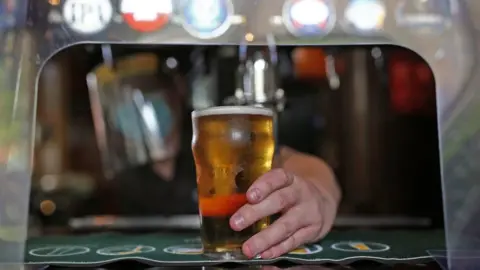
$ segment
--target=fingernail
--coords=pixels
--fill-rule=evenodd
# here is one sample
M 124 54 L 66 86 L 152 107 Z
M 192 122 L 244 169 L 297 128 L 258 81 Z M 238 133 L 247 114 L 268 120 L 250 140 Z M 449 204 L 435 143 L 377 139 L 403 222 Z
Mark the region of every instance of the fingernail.
M 261 257 L 261 254 L 258 254 L 258 253 L 254 248 L 253 249 L 251 245 L 247 245 L 247 249 L 249 252 L 250 258 L 254 258 Z
M 259 257 L 259 254 L 253 253 L 251 248 L 249 244 L 244 244 L 242 248 L 243 251 L 246 256 L 253 259 Z
M 271 259 L 272 257 L 272 256 L 271 252 L 267 251 L 261 254 L 261 256 L 262 259 Z
M 244 222 L 244 218 L 240 215 L 234 215 L 233 220 L 234 226 L 238 228 L 241 228 L 242 227 Z
M 255 188 L 250 191 L 249 191 L 248 195 L 249 199 L 253 201 L 257 201 L 260 200 L 260 192 L 259 190 Z

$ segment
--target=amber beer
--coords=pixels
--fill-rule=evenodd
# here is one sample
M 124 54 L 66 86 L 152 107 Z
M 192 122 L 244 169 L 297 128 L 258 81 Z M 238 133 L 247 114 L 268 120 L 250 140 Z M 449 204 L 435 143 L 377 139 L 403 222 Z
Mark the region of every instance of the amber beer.
M 241 207 L 246 203 L 246 192 L 255 180 L 272 168 L 274 148 L 273 112 L 266 108 L 243 106 L 225 106 L 200 110 L 192 112 L 193 130 L 192 148 L 196 166 L 199 201 L 199 208 L 201 219 L 201 236 L 204 250 L 204 254 L 225 258 L 235 258 L 241 256 L 241 247 L 244 241 L 267 226 L 270 222 L 269 218 L 263 219 L 252 226 L 240 232 L 233 231 L 229 224 L 230 217 Z

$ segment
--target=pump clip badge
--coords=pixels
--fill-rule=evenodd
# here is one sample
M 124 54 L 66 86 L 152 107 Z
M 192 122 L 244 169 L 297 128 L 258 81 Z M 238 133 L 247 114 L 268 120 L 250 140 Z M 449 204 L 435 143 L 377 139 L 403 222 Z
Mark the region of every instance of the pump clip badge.
M 399 2 L 395 12 L 396 20 L 398 25 L 418 32 L 418 31 L 430 33 L 441 33 L 451 25 L 450 16 L 451 18 L 450 5 L 449 1 L 443 0 L 408 1 L 406 0 L 399 1 Z

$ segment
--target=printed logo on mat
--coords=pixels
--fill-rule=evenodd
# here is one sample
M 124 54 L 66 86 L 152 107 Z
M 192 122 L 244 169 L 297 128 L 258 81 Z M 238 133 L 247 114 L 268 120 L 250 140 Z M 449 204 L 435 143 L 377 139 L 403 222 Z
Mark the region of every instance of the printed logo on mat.
M 108 247 L 97 250 L 96 254 L 107 256 L 122 256 L 135 255 L 152 252 L 156 250 L 154 247 L 141 245 L 125 245 L 121 246 L 116 246 Z
M 189 244 L 201 244 L 201 238 L 199 237 L 194 238 L 184 239 L 184 243 Z
M 163 250 L 166 253 L 180 255 L 198 255 L 203 253 L 203 250 L 201 245 L 195 244 L 187 244 L 185 245 L 181 245 L 168 247 Z
M 294 250 L 289 253 L 291 255 L 309 255 L 319 253 L 323 251 L 323 248 L 319 245 L 309 245 L 307 246 L 303 246 L 298 248 Z
M 348 242 L 343 242 L 337 243 L 332 245 L 331 248 L 338 251 L 349 252 L 384 252 L 390 250 L 390 247 L 387 245 L 379 243 L 368 242 L 354 241 L 346 241 Z
M 84 254 L 85 254 L 91 251 L 88 247 L 80 246 L 48 246 L 50 247 L 45 247 L 33 249 L 29 251 L 29 254 L 33 256 L 42 257 L 57 257 L 72 256 Z
M 165 252 L 170 254 L 183 255 L 197 255 L 202 254 L 202 246 L 197 244 L 188 244 L 186 245 L 181 245 L 168 247 L 163 250 Z M 306 255 L 315 254 L 320 252 L 324 249 L 319 245 L 310 245 L 308 246 L 303 246 L 296 249 L 289 253 L 289 254 L 294 255 Z

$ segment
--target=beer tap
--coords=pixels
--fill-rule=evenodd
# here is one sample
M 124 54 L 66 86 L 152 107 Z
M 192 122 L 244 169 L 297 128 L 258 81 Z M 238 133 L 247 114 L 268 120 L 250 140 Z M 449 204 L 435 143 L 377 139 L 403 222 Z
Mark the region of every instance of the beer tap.
M 248 46 L 244 43 L 239 46 L 239 65 L 237 71 L 237 85 L 235 91 L 234 96 L 228 98 L 223 102 L 228 105 L 244 105 L 268 107 L 273 109 L 277 113 L 283 111 L 286 103 L 284 90 L 279 87 L 277 65 L 278 60 L 276 46 L 270 41 L 268 46 Z
M 337 72 L 336 67 L 336 63 L 334 53 L 332 50 L 331 52 L 326 54 L 325 61 L 326 73 L 327 79 L 331 89 L 334 90 L 338 90 L 340 86 L 340 78 L 338 73 Z

